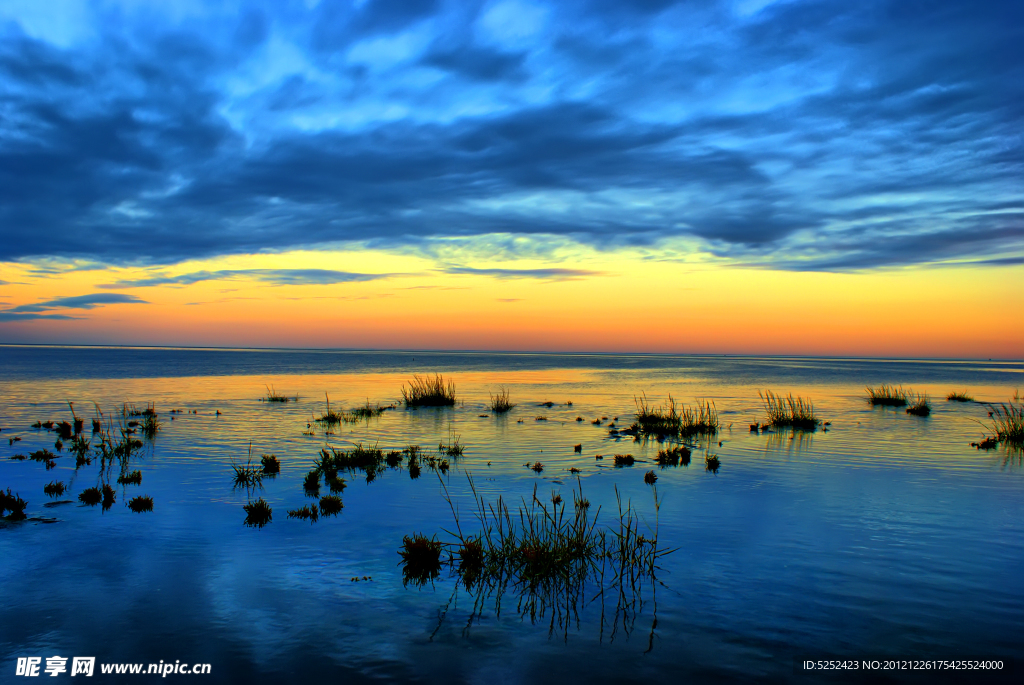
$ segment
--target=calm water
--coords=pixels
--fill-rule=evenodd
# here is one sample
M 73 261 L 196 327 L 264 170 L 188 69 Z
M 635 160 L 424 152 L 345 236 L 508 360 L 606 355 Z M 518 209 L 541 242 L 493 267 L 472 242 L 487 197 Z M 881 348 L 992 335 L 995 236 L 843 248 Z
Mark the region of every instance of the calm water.
M 442 682 L 614 682 L 672 678 L 684 682 L 786 682 L 851 681 L 793 673 L 794 657 L 998 658 L 1009 664 L 1024 657 L 1024 472 L 1019 455 L 1002 448 L 982 453 L 968 444 L 985 436 L 989 402 L 1006 402 L 1022 384 L 1023 363 L 727 357 L 108 349 L 0 347 L 0 484 L 27 499 L 30 521 L 0 527 L 0 682 L 13 681 L 18 656 L 95 656 L 98 662 L 210 662 L 204 682 L 419 681 Z M 468 472 L 487 499 L 568 493 L 578 474 L 584 493 L 611 525 L 615 487 L 654 523 L 653 499 L 643 474 L 655 467 L 660 497 L 659 540 L 678 550 L 662 559 L 658 580 L 624 596 L 590 588 L 567 622 L 551 607 L 531 618 L 514 591 L 474 612 L 473 599 L 446 574 L 422 588 L 403 585 L 397 550 L 407 533 L 443 534 L 454 525 L 437 476 L 426 468 L 416 480 L 405 469 L 389 470 L 371 481 L 349 474 L 342 514 L 313 523 L 286 519 L 286 511 L 307 505 L 301 482 L 323 445 L 377 444 L 388 450 L 416 443 L 428 451 L 454 433 L 467 448 L 444 478 L 460 511 L 469 508 Z M 142 473 L 142 485 L 116 486 L 117 501 L 108 511 L 78 503 L 79 492 L 102 482 L 98 461 L 77 470 L 66 449 L 53 467 L 7 457 L 53 447 L 55 434 L 30 428 L 35 421 L 70 419 L 67 400 L 89 421 L 97 405 L 109 414 L 123 403 L 155 403 L 163 427 L 132 462 Z M 717 473 L 706 471 L 700 448 L 689 465 L 658 470 L 651 462 L 661 445 L 614 438 L 590 421 L 603 416 L 628 425 L 641 392 L 652 401 L 714 399 L 724 427 L 710 448 L 722 463 Z M 455 380 L 460 401 L 456 408 L 387 411 L 378 419 L 342 427 L 332 436 L 303 434 L 329 392 L 332 408 L 395 402 L 411 374 L 438 371 Z M 812 398 L 829 431 L 758 434 L 747 429 L 764 414 L 756 391 L 765 388 Z M 259 492 L 273 507 L 273 522 L 260 530 L 243 526 L 246 491 L 232 489 L 231 461 L 244 460 L 252 452 L 279 456 L 283 471 Z M 925 419 L 866 405 L 864 385 L 897 382 L 932 396 L 933 414 Z M 517 406 L 506 417 L 480 416 L 498 385 L 507 385 Z M 124 504 L 137 493 L 153 496 L 154 512 L 134 515 Z M 300 400 L 281 405 L 259 402 L 267 384 Z M 71 485 L 64 497 L 46 498 L 42 487 L 55 479 Z M 964 388 L 980 402 L 960 404 L 942 398 Z M 633 454 L 636 466 L 612 468 L 615 453 Z M 538 461 L 546 466 L 540 475 L 523 465 Z

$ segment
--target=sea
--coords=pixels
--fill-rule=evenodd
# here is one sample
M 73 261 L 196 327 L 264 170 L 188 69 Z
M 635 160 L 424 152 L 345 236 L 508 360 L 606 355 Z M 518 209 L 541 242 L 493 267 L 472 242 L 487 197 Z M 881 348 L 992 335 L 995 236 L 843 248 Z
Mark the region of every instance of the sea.
M 1000 410 L 1019 400 L 1024 367 L 1021 361 L 683 355 L 146 348 L 0 345 L 0 489 L 26 501 L 23 520 L 0 519 L 0 682 L 20 682 L 27 671 L 64 678 L 91 658 L 96 682 L 150 681 L 239 682 L 614 683 L 1019 682 L 1024 664 L 1024 483 L 1021 450 L 1005 443 L 979 450 Z M 458 541 L 485 530 L 480 511 L 504 502 L 513 526 L 574 505 L 586 498 L 594 531 L 614 550 L 626 510 L 658 552 L 653 565 L 628 572 L 601 558 L 587 575 L 525 581 L 514 574 L 469 584 L 458 569 Z M 322 456 L 358 448 L 400 453 L 405 460 L 373 469 L 342 469 L 341 512 L 311 521 L 287 513 L 319 506 L 303 484 Z M 660 439 L 629 434 L 639 406 L 667 408 L 672 401 L 680 411 L 712 406 L 719 420 L 716 434 Z M 767 391 L 808 401 L 822 423 L 816 430 L 762 429 Z M 454 385 L 454 406 L 406 408 L 402 389 L 438 373 Z M 869 403 L 866 388 L 888 383 L 928 398 L 928 417 Z M 417 536 L 443 544 L 438 573 L 410 574 L 400 552 Z M 237 469 L 259 470 L 263 455 L 275 455 L 281 470 L 247 486 L 234 482 Z M 55 427 L 81 418 L 80 459 Z M 137 440 L 128 456 L 105 457 L 100 443 Z M 658 466 L 658 453 L 677 446 L 689 453 L 676 465 Z M 515 405 L 508 413 L 491 412 L 490 399 L 504 390 Z M 261 500 L 272 512 L 256 525 L 246 508 Z M 107 487 L 108 502 L 89 505 L 80 495 Z M 330 410 L 352 419 L 330 427 L 316 421 Z M 156 416 L 156 433 L 143 431 L 146 411 Z M 419 468 L 409 468 L 409 446 L 418 446 Z M 132 510 L 142 497 L 151 499 L 152 511 Z M 947 401 L 951 392 L 964 392 L 972 401 Z M 118 483 L 135 470 L 142 482 Z

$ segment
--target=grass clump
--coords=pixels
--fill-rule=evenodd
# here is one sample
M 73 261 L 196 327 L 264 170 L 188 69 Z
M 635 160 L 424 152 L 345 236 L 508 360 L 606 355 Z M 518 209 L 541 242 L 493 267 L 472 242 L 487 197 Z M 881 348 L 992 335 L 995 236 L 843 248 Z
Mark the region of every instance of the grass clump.
M 452 457 L 461 457 L 464 452 L 464 446 L 460 443 L 461 437 L 459 434 L 455 434 L 449 427 L 448 443 L 439 443 L 438 448 L 439 453 Z
M 962 391 L 953 391 L 947 395 L 947 401 L 966 402 L 974 402 L 975 398 L 969 395 L 966 390 Z
M 1015 406 L 1011 404 L 1003 404 L 998 407 L 993 407 L 993 422 L 991 428 L 999 442 L 1005 442 L 1017 447 L 1024 446 L 1024 406 Z
M 911 415 L 923 417 L 930 415 L 931 410 L 928 397 L 927 395 L 915 395 L 913 398 L 907 398 L 913 400 L 909 407 L 906 409 L 906 413 Z
M 280 473 L 280 462 L 276 456 L 271 454 L 264 454 L 261 458 L 262 471 L 264 475 L 274 476 Z
M 654 471 L 650 470 L 650 471 L 646 472 L 644 478 L 644 483 L 650 485 L 654 485 L 658 479 L 658 477 Z
M 103 500 L 103 494 L 99 488 L 95 487 L 91 487 L 82 491 L 78 497 L 79 501 L 89 506 L 94 506 Z
M 452 406 L 456 403 L 455 386 L 453 381 L 445 382 L 442 375 L 438 373 L 432 378 L 428 376 L 423 378 L 415 374 L 408 388 L 403 384 L 401 391 L 405 405 L 409 408 L 424 406 Z
M 265 386 L 267 390 L 267 394 L 260 400 L 263 401 L 277 403 L 287 403 L 294 399 L 284 395 L 278 394 L 272 385 L 268 386 Z M 297 397 L 293 398 L 297 401 Z
M 54 497 L 63 495 L 66 492 L 67 488 L 63 481 L 52 481 L 44 486 L 44 494 L 50 497 Z
M 784 398 L 767 389 L 764 393 L 759 392 L 767 414 L 767 423 L 775 427 L 789 427 L 802 430 L 814 430 L 822 423 L 815 415 L 813 405 L 810 401 L 800 397 L 796 398 L 791 394 Z
M 117 484 L 128 485 L 141 485 L 142 475 L 140 470 L 134 470 L 129 473 L 120 475 L 117 480 Z
M 511 402 L 509 390 L 506 387 L 502 386 L 496 395 L 490 394 L 490 408 L 493 413 L 504 413 L 509 411 L 517 405 Z
M 721 464 L 718 456 L 710 453 L 705 455 L 705 463 L 706 471 L 711 472 L 717 474 Z
M 313 497 L 319 497 L 320 479 L 320 473 L 315 469 L 308 472 L 303 481 L 303 488 L 306 496 Z
M 272 507 L 261 497 L 254 502 L 250 502 L 243 506 L 246 516 L 244 521 L 244 525 L 251 527 L 261 528 L 268 524 L 272 521 Z
M 319 517 L 318 507 L 314 505 L 308 505 L 301 508 L 293 510 L 289 510 L 287 514 L 288 518 L 292 518 L 304 520 L 308 520 L 312 523 L 316 522 Z
M 319 506 L 320 514 L 325 517 L 330 516 L 337 516 L 343 510 L 343 504 L 341 498 L 336 495 L 328 495 L 319 499 Z
M 366 419 L 378 417 L 386 411 L 395 409 L 394 405 L 383 406 L 378 403 L 377 405 L 370 405 L 368 399 L 366 403 L 363 407 L 358 407 L 350 412 L 346 419 L 351 422 L 362 419 Z
M 15 521 L 22 520 L 26 518 L 24 510 L 27 506 L 27 501 L 21 498 L 19 494 L 12 493 L 11 489 L 7 488 L 6 492 L 0 490 L 0 516 L 4 516 L 5 512 L 11 512 L 5 516 L 8 520 Z
M 869 403 L 873 406 L 906 406 L 908 403 L 909 392 L 905 390 L 900 385 L 899 387 L 886 384 L 882 384 L 876 388 L 867 387 L 868 399 Z
M 635 415 L 636 420 L 632 426 L 619 432 L 627 434 L 651 436 L 663 438 L 677 437 L 688 437 L 698 435 L 715 435 L 719 428 L 719 420 L 716 407 L 712 401 L 698 401 L 694 408 L 687 405 L 678 406 L 670 394 L 667 405 L 657 407 L 648 403 L 645 396 L 635 399 L 637 409 Z
M 419 533 L 410 536 L 404 536 L 402 546 L 399 551 L 403 575 L 403 584 L 407 585 L 411 583 L 417 586 L 422 586 L 438 577 L 441 569 L 441 555 L 444 545 L 433 537 L 429 538 Z
M 34 461 L 40 462 L 44 464 L 46 470 L 49 470 L 55 467 L 55 460 L 58 456 L 44 448 L 29 454 L 28 458 Z
M 232 461 L 231 466 L 234 474 L 233 483 L 233 487 L 238 488 L 245 488 L 249 490 L 263 487 L 262 480 L 264 475 L 262 467 L 252 464 L 252 448 L 250 443 L 249 452 L 249 456 L 246 464 L 242 464 Z
M 615 467 L 632 466 L 635 462 L 634 457 L 630 454 L 616 454 L 613 458 L 613 462 Z
M 667 448 L 659 451 L 656 456 L 657 463 L 660 467 L 677 466 L 681 463 L 685 466 L 689 466 L 691 455 L 691 450 L 682 444 L 677 446 Z
M 333 427 L 345 421 L 346 415 L 342 412 L 332 411 L 329 400 L 329 396 L 325 391 L 326 405 L 326 411 L 322 413 L 319 418 L 313 420 L 329 431 Z
M 149 512 L 153 511 L 153 500 L 151 496 L 145 495 L 141 496 L 136 496 L 129 501 L 127 506 L 132 512 L 137 513 Z

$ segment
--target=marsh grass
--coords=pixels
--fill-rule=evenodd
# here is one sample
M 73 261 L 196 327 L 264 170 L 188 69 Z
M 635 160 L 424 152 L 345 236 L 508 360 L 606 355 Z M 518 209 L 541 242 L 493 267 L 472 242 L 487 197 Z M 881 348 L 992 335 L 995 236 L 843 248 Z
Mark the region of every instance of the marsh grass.
M 814 430 L 821 424 L 821 420 L 816 417 L 811 401 L 800 397 L 794 398 L 791 393 L 785 398 L 768 390 L 763 392 L 759 391 L 759 395 L 764 405 L 767 417 L 766 423 L 774 427 L 789 427 L 800 430 Z
M 615 467 L 619 467 L 630 466 L 634 465 L 636 459 L 630 454 L 615 454 L 613 458 L 613 463 Z
M 149 512 L 153 511 L 153 500 L 151 496 L 145 495 L 133 497 L 127 504 L 128 507 L 132 512 L 137 513 Z
M 882 384 L 876 388 L 867 387 L 868 399 L 869 403 L 873 406 L 906 406 L 908 403 L 910 392 L 902 388 L 902 386 L 895 386 L 886 384 Z
M 716 455 L 709 452 L 705 454 L 705 463 L 706 471 L 717 474 L 721 464 L 719 457 Z
M 265 476 L 275 476 L 280 473 L 280 462 L 276 456 L 272 454 L 264 454 L 261 458 L 262 471 Z
M 653 485 L 657 482 L 658 478 L 657 474 L 653 470 L 649 470 L 651 471 L 646 472 L 644 478 L 644 482 L 649 485 Z
M 402 545 L 398 553 L 401 558 L 400 564 L 402 568 L 404 585 L 412 584 L 421 587 L 434 580 L 440 575 L 441 567 L 441 556 L 444 545 L 434 537 L 428 538 L 420 533 L 416 533 L 411 536 L 404 536 Z
M 925 417 L 930 415 L 931 409 L 928 396 L 924 394 L 919 395 L 907 396 L 911 403 L 906 410 L 906 413 L 914 416 Z
M 67 487 L 63 481 L 52 481 L 43 487 L 44 494 L 50 497 L 55 497 L 63 495 L 67 491 Z
M 319 517 L 318 507 L 315 505 L 307 505 L 301 508 L 287 511 L 287 517 L 296 519 L 307 520 L 311 523 L 315 523 Z
M 343 510 L 343 504 L 341 498 L 336 495 L 330 495 L 320 498 L 319 505 L 320 514 L 325 517 L 332 516 L 337 516 Z
M 634 425 L 617 432 L 626 434 L 652 436 L 663 438 L 689 437 L 699 435 L 715 435 L 719 429 L 719 419 L 716 407 L 712 401 L 698 400 L 696 406 L 678 405 L 670 394 L 667 404 L 662 406 L 656 406 L 649 404 L 645 395 L 634 399 L 636 406 Z
M 517 405 L 511 402 L 509 390 L 505 386 L 501 386 L 497 394 L 490 394 L 490 410 L 495 413 L 504 413 L 509 411 Z
M 445 382 L 443 376 L 437 372 L 433 377 L 427 376 L 422 378 L 415 374 L 408 388 L 403 384 L 401 391 L 406 408 L 426 406 L 453 406 L 456 402 L 455 386 L 453 381 Z
M 40 462 L 44 464 L 46 470 L 49 470 L 55 467 L 57 455 L 44 448 L 31 453 L 27 457 L 33 461 Z
M 103 500 L 103 494 L 99 487 L 92 487 L 84 490 L 79 494 L 78 499 L 83 503 L 90 506 L 94 506 Z
M 378 403 L 377 405 L 371 405 L 367 399 L 366 404 L 362 407 L 358 407 L 350 412 L 345 418 L 346 421 L 354 423 L 355 421 L 379 417 L 386 411 L 396 409 L 395 405 L 391 405 L 383 406 Z
M 454 518 L 455 531 L 445 531 L 451 538 L 450 543 L 419 536 L 432 543 L 425 565 L 426 574 L 413 574 L 414 579 L 433 576 L 433 551 L 440 545 L 438 563 L 458 579 L 448 606 L 452 604 L 461 586 L 474 596 L 467 628 L 491 611 L 500 617 L 503 597 L 510 593 L 516 597 L 516 610 L 523 619 L 535 620 L 549 616 L 549 632 L 557 626 L 568 631 L 570 624 L 579 624 L 579 611 L 590 602 L 602 602 L 602 632 L 604 628 L 603 604 L 605 596 L 617 596 L 612 628 L 630 630 L 629 616 L 635 617 L 639 594 L 645 586 L 655 587 L 659 558 L 673 551 L 659 547 L 657 518 L 660 507 L 656 485 L 652 486 L 655 509 L 655 524 L 649 525 L 615 488 L 619 519 L 607 527 L 598 525 L 601 507 L 593 507 L 583 495 L 580 481 L 572 492 L 571 505 L 555 492 L 550 499 L 540 497 L 535 486 L 531 500 L 524 498 L 514 513 L 500 495 L 496 502 L 485 502 L 467 473 L 479 530 L 467 533 L 443 480 L 441 486 Z M 438 631 L 448 608 L 439 613 Z
M 448 443 L 439 443 L 438 448 L 439 453 L 443 454 L 450 457 L 461 457 L 464 452 L 464 447 L 461 443 L 461 435 L 455 433 L 449 424 Z
M 0 489 L 0 516 L 4 516 L 6 512 L 11 512 L 5 516 L 10 521 L 24 520 L 26 517 L 24 511 L 27 506 L 28 502 L 20 497 L 20 494 L 13 493 L 9 487 L 5 492 Z
M 992 421 L 991 429 L 998 441 L 1007 443 L 1014 447 L 1024 447 L 1024 405 L 1016 406 L 1011 403 L 992 407 Z
M 656 456 L 656 461 L 659 466 L 663 468 L 671 466 L 677 466 L 681 464 L 685 466 L 689 465 L 691 458 L 691 450 L 687 447 L 679 444 L 678 446 L 670 447 L 660 450 Z
M 320 479 L 320 472 L 315 469 L 308 472 L 304 479 L 303 484 L 304 493 L 310 497 L 319 497 Z
M 272 507 L 261 497 L 254 502 L 250 502 L 242 506 L 247 515 L 244 521 L 244 525 L 251 527 L 261 528 L 268 524 L 272 521 Z
M 277 393 L 273 385 L 266 386 L 267 394 L 260 400 L 263 401 L 275 403 L 287 403 L 291 401 L 297 401 L 299 397 L 292 398 L 282 394 Z
M 326 411 L 322 412 L 319 418 L 314 418 L 314 422 L 320 425 L 329 431 L 333 427 L 345 421 L 346 417 L 345 412 L 332 411 L 329 400 L 329 396 L 325 391 L 326 407 Z
M 242 464 L 232 460 L 231 465 L 233 473 L 233 488 L 244 488 L 250 491 L 254 489 L 262 489 L 263 485 L 262 480 L 264 475 L 262 466 L 257 466 L 252 463 L 252 447 L 250 442 L 248 457 L 246 464 Z
M 947 401 L 966 402 L 973 402 L 975 401 L 974 397 L 968 394 L 966 390 L 962 391 L 954 391 L 950 393 L 946 396 Z
M 119 475 L 116 483 L 123 485 L 141 485 L 142 475 L 140 470 L 134 470 L 126 474 Z

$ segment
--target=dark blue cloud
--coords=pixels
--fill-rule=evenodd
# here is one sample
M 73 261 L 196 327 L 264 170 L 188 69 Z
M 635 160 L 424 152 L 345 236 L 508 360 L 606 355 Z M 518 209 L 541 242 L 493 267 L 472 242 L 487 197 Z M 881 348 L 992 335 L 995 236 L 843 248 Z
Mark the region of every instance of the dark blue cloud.
M 203 281 L 218 280 L 228 280 L 240 278 L 250 278 L 273 285 L 319 285 L 376 280 L 390 277 L 395 274 L 369 274 L 320 269 L 239 269 L 237 270 L 205 270 L 173 276 L 158 276 L 136 279 L 126 279 L 101 285 L 102 288 L 149 287 L 165 285 L 189 285 Z
M 53 319 L 64 320 L 81 318 L 65 314 L 55 313 L 51 310 L 71 309 L 84 310 L 90 310 L 102 305 L 127 303 L 136 304 L 148 304 L 145 300 L 129 294 L 113 293 L 94 293 L 86 295 L 62 297 L 35 303 L 16 306 L 0 311 L 0 322 L 45 319 Z
M 846 270 L 965 259 L 995 265 L 1024 256 L 1024 147 L 1019 131 L 1024 112 L 1024 9 L 1020 3 L 752 1 L 548 3 L 371 0 L 363 3 L 253 3 L 240 15 L 213 9 L 162 15 L 160 7 L 89 8 L 81 22 L 0 13 L 0 94 L 5 122 L 0 137 L 0 260 L 90 259 L 102 263 L 169 264 L 193 258 L 359 242 L 404 249 L 438 238 L 502 235 L 564 238 L 599 247 L 685 243 L 741 263 L 788 269 Z M 328 272 L 293 276 L 284 282 L 336 282 Z
M 477 268 L 452 266 L 444 269 L 444 273 L 459 275 L 484 275 L 504 279 L 516 279 L 523 278 L 549 280 L 571 280 L 587 276 L 602 275 L 603 272 L 588 270 L 564 268 L 511 269 L 499 268 Z

